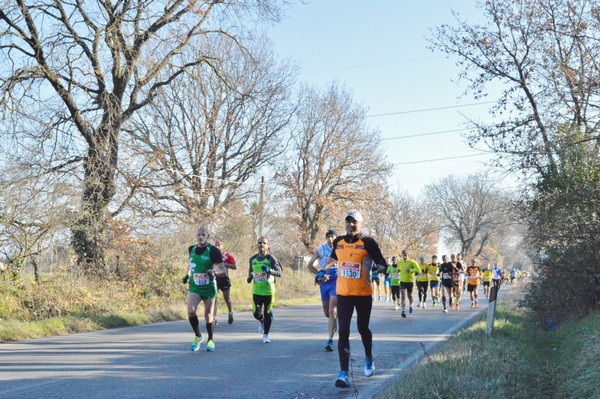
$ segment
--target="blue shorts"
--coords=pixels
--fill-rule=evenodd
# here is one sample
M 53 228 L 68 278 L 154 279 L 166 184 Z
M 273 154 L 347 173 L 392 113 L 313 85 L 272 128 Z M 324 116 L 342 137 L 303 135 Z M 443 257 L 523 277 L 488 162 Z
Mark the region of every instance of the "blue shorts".
M 384 283 L 384 287 L 391 287 L 391 278 L 385 278 Z
M 436 281 L 431 281 L 429 282 L 430 286 L 430 288 L 437 288 L 439 285 L 439 280 L 434 280 Z
M 320 286 L 321 298 L 323 302 L 328 301 L 329 301 L 330 297 L 332 296 L 336 296 L 336 285 L 337 284 L 333 283 L 326 284 L 321 284 Z

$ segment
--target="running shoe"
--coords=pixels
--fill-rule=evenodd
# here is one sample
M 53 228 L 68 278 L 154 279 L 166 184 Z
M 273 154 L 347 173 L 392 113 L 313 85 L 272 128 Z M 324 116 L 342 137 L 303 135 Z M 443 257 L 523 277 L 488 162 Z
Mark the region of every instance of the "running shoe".
M 399 306 L 397 305 L 395 305 L 395 309 L 396 311 L 399 310 Z
M 268 334 L 264 334 L 263 337 L 263 343 L 270 343 L 271 341 Z
M 448 313 L 448 309 L 445 307 L 444 306 L 443 313 Z
M 204 339 L 203 338 L 202 333 L 199 337 L 197 336 L 194 337 L 190 350 L 195 352 L 199 350 L 202 343 Z
M 458 310 L 460 310 L 460 305 L 456 305 L 455 309 Z
M 411 306 L 409 306 L 409 313 L 412 314 L 413 312 L 413 307 Z
M 233 315 L 233 313 L 231 312 L 229 312 L 228 317 L 228 324 L 232 324 L 234 320 Z
M 403 310 L 401 314 L 402 317 L 405 318 L 407 317 L 405 311 Z
M 332 339 L 328 339 L 327 342 L 325 349 L 326 351 L 331 352 L 333 351 L 333 341 Z
M 262 321 L 260 322 L 259 323 L 258 332 L 261 333 L 265 332 L 264 331 L 264 325 Z
M 216 351 L 215 350 L 215 345 L 213 341 L 214 340 L 209 340 L 206 345 L 205 350 L 205 351 L 210 352 Z
M 371 377 L 373 374 L 375 368 L 373 359 L 370 360 L 368 359 L 365 360 L 364 375 L 367 377 Z
M 426 309 L 426 304 L 424 301 L 421 307 L 423 308 L 421 309 Z
M 335 386 L 339 388 L 347 388 L 351 387 L 351 383 L 349 378 L 348 377 L 347 372 L 341 370 L 335 382 Z
M 476 299 L 474 303 L 475 307 L 478 307 L 478 302 Z
M 472 308 L 476 307 L 475 306 L 474 302 L 472 302 L 470 307 Z
M 436 306 L 436 302 L 435 299 L 432 303 L 432 307 L 435 307 Z

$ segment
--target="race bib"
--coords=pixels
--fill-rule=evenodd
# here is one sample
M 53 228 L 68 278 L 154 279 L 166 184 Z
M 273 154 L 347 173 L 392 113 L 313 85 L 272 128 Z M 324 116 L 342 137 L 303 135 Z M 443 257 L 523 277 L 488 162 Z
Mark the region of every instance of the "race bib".
M 427 276 L 427 274 L 423 273 L 421 273 L 417 275 L 417 278 L 422 279 L 426 278 Z
M 431 278 L 436 278 L 437 276 L 437 274 L 435 273 L 430 273 L 429 276 Z
M 258 283 L 263 283 L 267 282 L 268 276 L 267 278 L 267 273 L 263 272 L 261 273 L 254 273 L 254 281 Z
M 397 271 L 393 273 L 392 274 L 392 279 L 396 279 L 395 280 L 399 279 L 399 272 Z
M 208 274 L 206 273 L 194 273 L 193 276 L 194 284 L 198 286 L 204 285 L 208 285 L 210 283 Z
M 343 262 L 338 267 L 338 274 L 342 277 L 356 279 L 360 278 L 361 272 L 361 263 Z
M 442 274 L 442 278 L 445 279 L 452 279 L 452 277 L 453 277 L 451 273 L 445 272 Z

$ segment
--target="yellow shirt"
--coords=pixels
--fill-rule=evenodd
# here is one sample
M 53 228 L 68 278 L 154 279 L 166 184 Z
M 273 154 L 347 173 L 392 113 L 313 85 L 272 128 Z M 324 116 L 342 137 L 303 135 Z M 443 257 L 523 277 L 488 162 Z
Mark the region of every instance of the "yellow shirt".
M 428 266 L 426 264 L 422 264 L 418 266 L 420 267 L 420 271 L 417 273 L 416 278 L 417 282 L 429 282 L 428 270 Z

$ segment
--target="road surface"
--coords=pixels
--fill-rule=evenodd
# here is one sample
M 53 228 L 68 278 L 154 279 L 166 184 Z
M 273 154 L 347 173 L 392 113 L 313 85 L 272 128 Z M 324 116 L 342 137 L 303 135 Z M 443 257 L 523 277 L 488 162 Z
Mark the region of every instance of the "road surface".
M 469 308 L 470 300 L 464 300 L 462 309 L 443 314 L 440 306 L 417 309 L 404 320 L 389 302 L 375 301 L 370 325 L 374 339 L 375 374 L 369 378 L 363 377 L 364 353 L 354 315 L 351 333 L 351 366 L 354 385 L 348 389 L 339 389 L 333 385 L 339 371 L 337 345 L 334 352 L 325 352 L 327 323 L 320 304 L 277 308 L 270 335 L 272 343 L 263 345 L 258 323 L 249 312 L 236 313 L 234 324 L 228 325 L 223 314 L 215 332 L 216 352 L 189 352 L 193 333 L 187 320 L 14 342 L 0 344 L 0 398 L 120 398 L 179 398 L 372 398 L 423 356 L 425 352 L 429 353 L 474 319 L 488 307 L 484 297 L 477 309 Z M 502 289 L 498 300 L 502 300 Z

